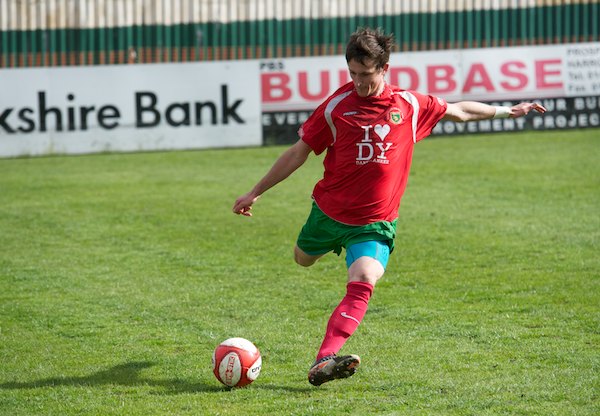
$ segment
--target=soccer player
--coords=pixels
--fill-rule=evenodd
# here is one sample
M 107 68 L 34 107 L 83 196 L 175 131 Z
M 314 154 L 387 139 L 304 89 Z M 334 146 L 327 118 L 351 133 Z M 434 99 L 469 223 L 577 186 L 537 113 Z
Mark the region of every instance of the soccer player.
M 346 50 L 346 60 L 352 81 L 338 89 L 319 106 L 299 129 L 299 140 L 282 154 L 267 173 L 250 191 L 237 199 L 233 207 L 233 213 L 250 216 L 253 205 L 263 193 L 286 178 L 304 163 L 312 151 L 318 155 L 325 151 L 323 178 L 314 186 L 312 209 L 298 237 L 294 252 L 296 262 L 302 266 L 311 266 L 323 255 L 332 251 L 339 255 L 344 247 L 346 254 L 347 276 L 346 294 L 330 317 L 322 343 L 308 375 L 309 382 L 317 386 L 332 380 L 352 376 L 361 362 L 358 355 L 336 355 L 362 321 L 375 285 L 383 275 L 393 248 L 400 200 L 407 184 L 414 145 L 429 135 L 437 122 L 443 119 L 458 122 L 524 116 L 532 110 L 542 113 L 546 111 L 540 104 L 526 102 L 510 107 L 498 107 L 471 101 L 448 103 L 442 98 L 405 90 L 385 82 L 393 36 L 365 27 L 351 35 Z

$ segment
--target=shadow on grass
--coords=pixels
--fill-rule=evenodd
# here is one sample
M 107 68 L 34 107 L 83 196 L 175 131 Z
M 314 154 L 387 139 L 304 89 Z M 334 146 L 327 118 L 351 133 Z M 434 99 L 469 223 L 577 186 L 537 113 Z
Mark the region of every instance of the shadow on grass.
M 173 379 L 157 380 L 141 376 L 140 371 L 152 367 L 155 363 L 143 361 L 141 362 L 132 362 L 123 364 L 85 376 L 73 377 L 56 377 L 27 382 L 6 382 L 0 384 L 0 389 L 10 390 L 15 389 L 32 389 L 48 387 L 71 386 L 77 387 L 110 385 L 131 387 L 144 386 L 160 389 L 156 394 L 173 394 L 203 392 L 219 392 L 226 391 L 230 389 L 218 384 L 192 383 L 179 379 Z M 302 392 L 311 390 L 309 389 L 270 385 L 262 385 L 258 382 L 256 387 L 268 390 L 281 390 Z

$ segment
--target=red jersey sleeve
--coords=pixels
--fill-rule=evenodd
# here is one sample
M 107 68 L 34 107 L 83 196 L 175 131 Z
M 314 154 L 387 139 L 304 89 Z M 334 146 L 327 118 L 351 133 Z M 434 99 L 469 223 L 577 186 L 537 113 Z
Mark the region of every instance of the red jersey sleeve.
M 447 103 L 444 99 L 430 95 L 426 95 L 413 91 L 409 91 L 410 94 L 415 97 L 418 104 L 418 109 L 414 108 L 418 111 L 418 117 L 416 123 L 415 141 L 419 141 L 430 135 L 432 130 L 436 125 L 445 115 L 447 108 Z
M 311 147 L 315 154 L 319 155 L 334 143 L 334 134 L 333 130 L 335 130 L 330 105 L 334 100 L 338 100 L 347 96 L 349 92 L 354 91 L 354 86 L 353 82 L 349 82 L 342 86 L 324 101 L 309 117 L 300 128 L 298 132 L 300 138 Z
M 303 124 L 298 131 L 299 136 L 306 144 L 310 146 L 315 154 L 319 155 L 331 145 L 333 141 L 333 136 L 325 116 L 326 101 L 318 107 Z

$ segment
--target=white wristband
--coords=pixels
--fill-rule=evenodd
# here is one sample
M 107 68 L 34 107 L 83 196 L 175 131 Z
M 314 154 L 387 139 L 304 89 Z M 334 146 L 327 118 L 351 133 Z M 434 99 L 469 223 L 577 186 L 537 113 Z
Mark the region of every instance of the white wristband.
M 510 116 L 511 112 L 511 108 L 506 106 L 495 106 L 495 114 L 493 118 L 494 119 L 508 118 Z

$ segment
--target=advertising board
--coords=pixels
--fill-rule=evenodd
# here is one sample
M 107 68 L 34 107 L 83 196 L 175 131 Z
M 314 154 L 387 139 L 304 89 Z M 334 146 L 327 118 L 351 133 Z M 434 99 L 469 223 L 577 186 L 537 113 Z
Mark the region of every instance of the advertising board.
M 524 100 L 538 101 L 549 107 L 549 112 L 544 115 L 533 114 L 525 119 L 461 124 L 452 122 L 440 122 L 433 134 L 461 134 L 473 132 L 490 132 L 506 130 L 582 128 L 599 126 L 600 68 L 600 43 L 578 43 L 558 45 L 397 53 L 391 55 L 387 81 L 402 88 L 438 96 L 450 102 L 473 100 L 505 105 L 512 105 Z M 283 143 L 295 141 L 297 129 L 315 107 L 338 88 L 350 80 L 344 56 L 329 57 L 297 58 L 260 61 L 261 82 L 262 118 L 265 143 Z
M 18 69 L 0 70 L 0 155 L 5 156 L 163 150 L 262 145 L 258 65 L 237 61 L 200 63 Z

